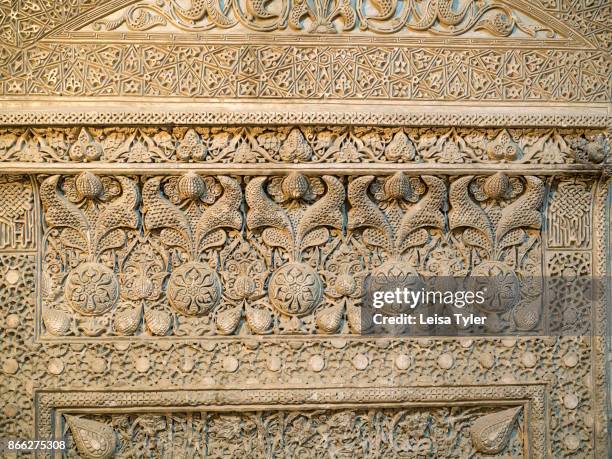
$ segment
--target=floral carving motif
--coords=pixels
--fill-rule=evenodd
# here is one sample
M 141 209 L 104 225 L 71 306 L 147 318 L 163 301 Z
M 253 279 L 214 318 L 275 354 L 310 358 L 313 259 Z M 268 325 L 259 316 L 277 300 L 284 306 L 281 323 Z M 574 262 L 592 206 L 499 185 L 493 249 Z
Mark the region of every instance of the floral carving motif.
M 272 304 L 284 313 L 299 316 L 307 314 L 317 305 L 321 298 L 322 290 L 322 284 L 318 274 L 309 266 L 303 263 L 290 263 L 283 266 L 275 272 L 270 279 L 269 287 L 270 297 Z
M 516 159 L 522 155 L 522 150 L 511 137 L 507 131 L 501 131 L 493 142 L 491 142 L 487 148 L 487 153 L 491 159 L 511 161 Z
M 506 320 L 519 329 L 533 329 L 539 321 L 541 310 L 541 296 L 542 289 L 539 264 L 541 238 L 539 234 L 542 222 L 541 207 L 543 203 L 545 190 L 541 179 L 531 176 L 510 178 L 503 173 L 497 173 L 491 176 L 476 178 L 472 176 L 457 178 L 450 186 L 449 228 L 457 234 L 461 241 L 460 250 L 471 268 L 470 281 L 475 284 L 474 288 L 482 287 L 487 284 L 487 302 L 482 306 L 490 312 L 488 326 L 497 330 L 507 326 Z
M 471 272 L 474 279 L 473 291 L 486 291 L 485 300 L 481 308 L 487 312 L 504 313 L 514 307 L 520 296 L 519 281 L 514 271 L 506 265 L 500 262 L 485 262 L 480 264 Z M 490 278 L 495 278 L 492 284 Z M 481 282 L 481 286 L 477 285 Z
M 172 307 L 182 314 L 191 315 L 202 315 L 211 311 L 217 304 L 220 298 L 221 292 L 221 286 L 217 274 L 206 265 L 202 263 L 192 262 L 181 266 L 173 271 L 168 282 L 167 293 L 168 299 Z
M 108 332 L 120 335 L 177 335 L 297 333 L 345 334 L 367 332 L 368 318 L 361 314 L 367 284 L 379 290 L 409 285 L 418 290 L 433 276 L 469 278 L 473 282 L 500 278 L 499 289 L 491 289 L 487 308 L 501 327 L 530 330 L 539 325 L 539 275 L 541 207 L 544 190 L 541 178 L 496 174 L 489 176 L 468 176 L 449 179 L 429 175 L 409 176 L 401 172 L 386 176 L 358 176 L 347 179 L 330 176 L 307 176 L 296 171 L 284 176 L 247 177 L 203 176 L 190 172 L 179 176 L 147 178 L 142 185 L 142 203 L 138 185 L 126 177 L 111 179 L 86 172 L 74 177 L 51 177 L 44 182 L 41 193 L 48 221 L 42 295 L 44 299 L 43 320 L 47 333 L 98 336 Z
M 202 144 L 198 135 L 193 129 L 189 129 L 182 140 L 177 149 L 177 158 L 181 160 L 187 160 L 191 159 L 196 160 L 201 160 L 205 158 L 206 154 L 206 148 Z
M 136 229 L 139 222 L 136 210 L 139 200 L 139 193 L 133 181 L 126 177 L 102 178 L 88 172 L 83 172 L 77 176 L 60 180 L 60 176 L 52 176 L 41 184 L 41 198 L 46 214 L 47 229 L 45 239 L 55 259 L 47 258 L 46 283 L 46 296 L 50 301 L 54 301 L 62 284 L 67 302 L 75 311 L 84 316 L 98 316 L 109 312 L 116 304 L 119 297 L 119 285 L 114 270 L 114 257 L 107 254 L 116 252 L 126 243 L 128 231 Z M 63 313 L 49 309 L 47 323 L 57 323 L 49 329 L 61 334 L 68 331 L 66 325 L 58 326 L 57 320 L 53 321 L 52 317 L 57 318 Z M 97 333 L 97 325 L 91 322 L 90 333 Z
M 171 179 L 165 188 L 171 199 L 164 198 L 160 192 L 160 179 L 151 179 L 143 186 L 143 203 L 146 208 L 144 219 L 144 227 L 150 231 L 159 230 L 160 241 L 169 248 L 177 250 L 174 254 L 176 267 L 169 278 L 167 294 L 170 303 L 178 312 L 189 315 L 200 315 L 209 313 L 218 303 L 221 293 L 221 286 L 218 274 L 205 264 L 199 261 L 204 252 L 223 245 L 227 238 L 225 228 L 241 229 L 242 223 L 242 216 L 238 209 L 241 203 L 242 194 L 238 183 L 233 179 L 223 176 L 218 177 L 220 185 L 209 177 L 204 180 L 195 174 L 189 173 L 177 179 Z M 190 260 L 185 264 L 179 265 L 182 259 Z
M 513 430 L 517 419 L 521 412 L 521 408 L 519 407 L 493 413 L 477 419 L 471 427 L 471 435 L 473 443 L 477 451 L 487 454 L 497 454 L 504 450 L 508 444 L 510 436 Z
M 83 128 L 79 134 L 77 142 L 73 144 L 69 151 L 70 158 L 74 161 L 84 161 L 82 162 L 95 161 L 101 157 L 103 150 L 99 142 L 93 140 L 90 134 Z
M 526 421 L 520 418 L 521 407 L 495 411 L 491 406 L 465 407 L 453 406 L 440 407 L 388 408 L 374 407 L 367 409 L 353 408 L 331 409 L 327 408 L 294 410 L 272 409 L 256 412 L 248 410 L 221 412 L 190 413 L 186 411 L 176 411 L 166 414 L 140 412 L 105 415 L 91 415 L 79 420 L 116 432 L 117 437 L 124 439 L 119 457 L 133 457 L 144 454 L 150 455 L 163 449 L 174 456 L 183 456 L 192 452 L 187 439 L 202 435 L 204 447 L 222 457 L 239 456 L 248 450 L 252 457 L 276 456 L 309 458 L 323 457 L 331 451 L 338 457 L 357 455 L 361 457 L 418 457 L 433 453 L 440 458 L 475 454 L 479 452 L 491 454 L 502 452 L 514 455 L 520 455 L 525 443 L 520 436 L 512 434 L 525 427 Z M 80 453 L 85 454 L 74 432 L 67 434 L 69 448 L 75 443 Z M 382 427 L 389 435 L 376 435 Z M 494 423 L 493 427 L 482 425 L 490 420 Z M 492 431 L 496 438 L 486 438 Z M 172 438 L 167 435 L 169 431 L 173 432 Z
M 188 128 L 181 126 L 173 129 L 114 127 L 80 129 L 69 128 L 37 129 L 0 129 L 0 161 L 52 162 L 83 161 L 71 153 L 83 150 L 84 142 L 96 151 L 91 145 L 101 146 L 101 156 L 97 160 L 118 163 L 196 162 L 209 163 L 338 163 L 407 163 L 414 162 L 437 163 L 494 163 L 505 162 L 519 164 L 600 164 L 609 148 L 607 135 L 598 130 L 527 129 L 431 128 L 408 128 L 365 126 L 330 126 L 204 127 Z M 96 161 L 97 152 L 87 161 Z
M 266 181 L 265 177 L 258 177 L 251 180 L 247 186 L 246 199 L 250 209 L 247 215 L 247 224 L 251 230 L 262 230 L 262 239 L 271 247 L 283 248 L 290 262 L 273 273 L 270 283 L 272 287 L 269 291 L 270 300 L 282 313 L 293 315 L 303 315 L 316 306 L 321 296 L 321 281 L 318 273 L 302 261 L 306 249 L 324 244 L 329 240 L 330 234 L 328 227 L 341 230 L 343 218 L 341 210 L 345 195 L 344 188 L 337 178 L 323 175 L 322 180 L 327 188 L 327 193 L 319 200 L 311 205 L 307 204 L 315 196 L 310 194 L 314 186 L 322 191 L 323 187 L 319 179 L 311 180 L 299 173 L 293 173 L 281 181 L 278 197 L 279 202 L 289 201 L 290 209 L 285 210 L 266 195 L 263 187 Z M 280 284 L 291 279 L 296 282 L 294 286 Z M 274 193 L 275 183 L 271 182 L 268 188 L 269 193 Z
M 65 289 L 65 297 L 73 309 L 79 313 L 85 315 L 100 315 L 109 311 L 116 303 L 119 293 L 119 286 L 115 274 L 108 268 L 102 264 L 89 262 L 78 266 L 75 270 L 71 271 L 66 280 Z
M 117 444 L 116 434 L 111 426 L 95 421 L 80 417 L 65 415 L 65 418 L 74 439 L 78 452 L 84 457 L 90 459 L 109 459 L 114 456 L 115 451 Z
M 425 2 L 410 1 L 403 3 L 395 1 L 384 2 L 361 0 L 356 4 L 343 0 L 278 0 L 267 2 L 259 0 L 237 0 L 227 3 L 207 2 L 203 0 L 194 0 L 188 8 L 184 8 L 175 0 L 157 2 L 145 1 L 132 6 L 110 19 L 96 21 L 93 25 L 93 30 L 114 30 L 125 26 L 128 30 L 143 31 L 170 24 L 182 30 L 202 31 L 217 27 L 230 28 L 239 22 L 251 30 L 266 31 L 285 28 L 288 24 L 292 29 L 322 34 L 354 30 L 358 24 L 360 29 L 383 33 L 396 33 L 405 28 L 415 33 L 426 31 L 442 35 L 460 35 L 472 31 L 482 31 L 493 36 L 509 36 L 516 31 L 535 37 L 542 31 L 548 39 L 556 35 L 549 26 L 538 23 L 528 23 L 518 18 L 511 8 L 501 3 L 463 0 L 457 4 L 447 0 L 429 0 Z

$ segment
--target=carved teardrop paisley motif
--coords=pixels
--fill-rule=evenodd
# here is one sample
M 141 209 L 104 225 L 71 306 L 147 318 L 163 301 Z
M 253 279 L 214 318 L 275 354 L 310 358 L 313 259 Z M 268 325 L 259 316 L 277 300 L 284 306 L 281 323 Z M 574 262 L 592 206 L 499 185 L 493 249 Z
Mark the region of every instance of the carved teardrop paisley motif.
M 487 454 L 496 454 L 501 452 L 506 448 L 516 420 L 523 407 L 517 407 L 494 413 L 481 417 L 474 422 L 471 428 L 471 436 L 473 444 L 477 451 Z
M 108 459 L 112 457 L 117 445 L 117 441 L 115 433 L 111 426 L 95 421 L 74 416 L 64 415 L 77 447 L 78 451 L 82 457 L 93 459 Z

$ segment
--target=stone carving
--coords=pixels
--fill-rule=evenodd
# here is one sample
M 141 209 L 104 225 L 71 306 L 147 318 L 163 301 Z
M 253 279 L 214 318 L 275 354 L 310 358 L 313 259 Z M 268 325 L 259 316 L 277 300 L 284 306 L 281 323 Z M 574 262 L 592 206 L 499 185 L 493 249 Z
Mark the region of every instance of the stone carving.
M 86 419 L 67 416 L 69 425 L 73 425 L 75 419 L 97 427 L 98 431 L 113 429 L 120 440 L 115 457 L 124 458 L 146 455 L 182 455 L 204 454 L 208 457 L 222 457 L 239 456 L 247 449 L 252 457 L 315 457 L 356 455 L 360 457 L 380 456 L 395 457 L 431 455 L 439 457 L 473 454 L 478 451 L 490 454 L 504 451 L 508 454 L 522 454 L 525 446 L 518 437 L 509 438 L 521 408 L 508 409 L 514 414 L 511 424 L 500 427 L 503 443 L 484 439 L 489 448 L 483 448 L 479 435 L 474 433 L 483 419 L 493 417 L 497 420 L 505 415 L 505 411 L 489 413 L 490 407 L 445 407 L 441 408 L 422 408 L 352 409 L 330 410 L 215 412 L 175 412 L 165 415 L 143 413 L 90 416 Z M 72 435 L 68 435 L 68 444 L 76 443 L 77 449 L 85 457 L 110 457 L 83 451 L 82 444 L 71 428 Z M 472 427 L 472 443 L 465 431 Z M 167 437 L 168 430 L 174 432 L 172 440 Z
M 34 254 L 19 253 L 0 253 L 0 260 L 0 329 L 3 337 L 2 344 L 2 356 L 0 366 L 0 390 L 3 395 L 0 399 L 0 431 L 15 438 L 32 438 L 33 434 L 34 419 L 32 389 L 33 385 L 30 376 L 32 368 L 30 363 L 37 353 L 33 346 L 35 300 L 33 293 L 35 289 L 36 263 Z M 29 181 L 21 177 L 22 186 L 29 185 Z
M 226 176 L 205 177 L 189 172 L 181 176 L 148 178 L 141 187 L 128 177 L 108 178 L 85 172 L 75 177 L 54 176 L 42 182 L 41 195 L 47 223 L 43 269 L 43 322 L 50 335 L 162 335 L 324 333 L 363 333 L 360 308 L 367 276 L 373 288 L 384 289 L 401 277 L 422 287 L 423 276 L 469 277 L 473 283 L 486 282 L 492 275 L 499 280 L 499 289 L 489 289 L 487 307 L 493 329 L 533 330 L 538 326 L 540 314 L 541 209 L 545 192 L 542 180 L 534 176 L 510 177 L 500 172 L 491 176 L 465 176 L 452 179 L 449 186 L 445 178 L 427 175 L 410 177 L 401 172 L 381 177 L 357 176 L 346 182 L 334 176 L 310 177 L 297 172 L 284 176 L 234 178 Z
M 549 207 L 549 222 L 550 226 L 548 244 L 550 248 L 589 248 L 591 239 L 592 203 L 592 182 L 585 180 L 568 179 L 570 180 L 560 180 L 557 184 L 556 193 L 552 195 Z
M 579 156 L 572 146 L 577 140 L 606 149 L 609 140 L 596 129 L 567 131 L 552 129 L 409 128 L 365 126 L 317 126 L 295 127 L 285 126 L 257 127 L 135 128 L 122 127 L 69 129 L 57 128 L 44 130 L 18 129 L 0 129 L 0 161 L 53 162 L 171 163 L 176 162 L 227 164 L 289 163 L 441 163 L 445 164 L 468 163 L 557 164 L 597 164 Z
M 5 6 L 0 17 L 0 32 L 4 38 L 0 52 L 1 95 L 123 96 L 256 97 L 275 99 L 297 99 L 446 100 L 607 102 L 606 33 L 593 18 L 593 12 L 605 5 L 580 2 L 572 8 L 534 8 L 517 1 L 453 2 L 435 0 L 400 2 L 359 1 L 355 4 L 341 0 L 276 0 L 262 4 L 257 0 L 239 0 L 227 2 L 195 1 L 186 5 L 175 0 L 113 3 L 95 1 L 79 2 L 70 6 L 32 0 L 31 8 L 18 5 Z M 309 46 L 274 43 L 276 33 L 291 40 L 302 40 L 303 32 L 343 32 L 350 41 L 325 49 Z M 146 47 L 128 33 L 127 43 L 115 43 L 113 32 L 92 31 L 95 26 L 123 31 L 149 29 L 159 32 L 160 42 Z M 218 42 L 224 38 L 207 30 L 213 27 L 222 32 L 229 26 L 241 38 L 244 31 L 275 33 L 256 38 L 263 44 L 230 45 Z M 392 33 L 411 48 L 389 46 L 383 34 Z M 444 49 L 438 37 L 454 41 L 456 35 L 470 39 Z M 510 50 L 502 40 L 491 41 L 492 37 L 506 37 L 522 45 Z M 181 45 L 167 38 L 173 31 L 182 33 Z M 360 35 L 379 42 L 371 46 L 358 39 Z M 431 41 L 432 46 L 415 49 L 413 44 Z M 207 45 L 203 45 L 198 34 L 208 32 Z M 285 84 L 287 75 L 293 75 L 297 84 Z M 487 49 L 472 46 L 481 41 Z
M 0 176 L 0 251 L 29 249 L 33 248 L 36 235 L 34 211 L 34 195 L 32 187 L 30 183 L 22 177 Z
M 556 128 L 562 126 L 576 130 L 580 136 L 584 128 L 599 130 L 607 128 L 609 118 L 606 114 L 594 112 L 582 112 L 564 113 L 557 111 L 550 113 L 518 112 L 513 113 L 491 112 L 443 112 L 403 111 L 382 112 L 330 109 L 322 109 L 313 111 L 303 110 L 282 110 L 271 112 L 263 110 L 229 111 L 218 109 L 205 109 L 176 111 L 163 109 L 144 112 L 133 110 L 98 110 L 76 112 L 52 110 L 32 112 L 9 108 L 0 113 L 0 122 L 3 127 L 19 127 L 32 124 L 54 126 L 60 125 L 113 126 L 153 124 L 172 125 L 204 125 L 221 126 L 232 125 L 248 127 L 254 124 L 260 126 L 307 125 L 345 125 L 349 126 L 366 125 L 375 125 L 380 127 L 399 126 L 462 126 L 469 128 L 486 126 L 492 128 L 506 127 L 510 125 L 519 128 Z
M 593 326 L 588 318 L 592 305 L 594 293 L 598 287 L 599 279 L 595 279 L 593 284 L 591 252 L 587 251 L 552 251 L 548 253 L 547 265 L 548 269 L 548 289 L 551 293 L 549 300 L 549 316 L 550 326 L 552 330 L 578 335 L 586 333 Z
M 547 445 L 545 434 L 550 438 L 550 448 L 556 456 L 575 454 L 577 446 L 586 455 L 593 455 L 595 446 L 584 438 L 598 428 L 599 419 L 592 410 L 591 345 L 582 337 L 478 339 L 471 340 L 413 339 L 390 342 L 373 339 L 345 340 L 304 340 L 289 346 L 271 342 L 225 341 L 201 343 L 177 340 L 169 346 L 144 340 L 128 343 L 110 340 L 86 344 L 60 342 L 35 342 L 33 285 L 36 263 L 33 255 L 2 255 L 0 259 L 0 282 L 7 286 L 3 273 L 13 270 L 21 273 L 16 284 L 0 289 L 0 307 L 5 318 L 0 328 L 13 344 L 4 351 L 0 387 L 9 397 L 0 397 L 0 408 L 5 415 L 0 421 L 3 431 L 12 435 L 28 437 L 34 425 L 33 414 L 37 416 L 40 435 L 50 435 L 56 411 L 82 407 L 141 407 L 141 412 L 165 412 L 183 413 L 160 404 L 166 397 L 170 406 L 218 404 L 261 404 L 276 400 L 280 405 L 307 403 L 337 403 L 340 392 L 347 403 L 432 402 L 452 406 L 458 400 L 484 406 L 483 400 L 533 400 L 533 407 L 528 411 L 529 428 L 514 424 L 519 439 L 522 432 L 530 432 L 529 445 L 532 457 L 546 457 Z M 257 385 L 224 393 L 208 389 L 198 394 L 189 391 L 158 391 L 169 384 L 184 387 L 237 387 L 245 381 L 258 381 Z M 153 391 L 117 393 L 94 389 L 101 379 L 115 381 L 118 386 L 149 388 Z M 285 395 L 278 399 L 276 392 L 255 387 L 293 384 L 298 381 L 309 386 L 307 390 L 285 389 Z M 221 371 L 220 366 L 226 356 L 233 356 L 242 363 L 234 374 Z M 549 424 L 544 403 L 571 422 Z M 368 354 L 368 371 L 357 370 L 352 364 L 353 355 Z M 34 374 L 44 385 L 33 400 L 31 384 L 22 382 Z M 336 385 L 351 380 L 367 388 L 356 391 L 346 388 L 339 392 Z M 308 365 L 312 355 L 325 361 L 325 368 L 317 373 Z M 452 356 L 454 366 L 444 370 L 437 361 L 441 355 Z M 489 412 L 476 411 L 473 419 L 505 409 L 496 402 L 497 408 Z M 10 358 L 17 362 L 15 373 L 8 373 Z M 92 408 L 85 417 L 92 420 L 107 422 L 104 418 L 91 418 Z M 490 385 L 493 378 L 504 383 L 497 387 Z M 416 381 L 430 386 L 408 387 Z M 401 388 L 388 387 L 390 381 L 396 382 Z M 150 373 L 140 373 L 144 362 Z M 65 389 L 70 387 L 76 389 L 72 394 Z M 410 370 L 402 369 L 406 360 Z M 46 390 L 61 387 L 61 391 Z
M 515 33 L 535 37 L 541 32 L 547 38 L 552 38 L 556 35 L 550 27 L 541 23 L 519 21 L 511 6 L 501 3 L 464 0 L 457 5 L 447 1 L 408 2 L 404 4 L 396 1 L 380 2 L 359 1 L 356 5 L 343 0 L 310 1 L 306 0 L 279 0 L 264 3 L 257 0 L 235 0 L 224 4 L 213 1 L 195 0 L 187 9 L 174 0 L 160 2 L 144 1 L 131 6 L 109 19 L 96 20 L 90 28 L 94 30 L 113 30 L 125 28 L 132 31 L 144 31 L 170 25 L 179 30 L 195 32 L 204 31 L 214 28 L 231 28 L 239 22 L 249 29 L 257 31 L 267 31 L 286 28 L 288 24 L 292 29 L 305 30 L 311 33 L 334 33 L 356 29 L 369 30 L 379 33 L 396 33 L 404 29 L 414 32 L 427 31 L 442 35 L 461 35 L 471 31 L 482 30 L 493 36 L 507 37 Z

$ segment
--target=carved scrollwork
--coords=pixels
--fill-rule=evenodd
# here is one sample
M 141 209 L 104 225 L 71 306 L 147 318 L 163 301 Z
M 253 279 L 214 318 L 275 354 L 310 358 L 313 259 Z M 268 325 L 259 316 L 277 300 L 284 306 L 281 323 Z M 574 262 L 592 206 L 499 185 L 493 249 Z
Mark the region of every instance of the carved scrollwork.
M 94 30 L 114 30 L 124 26 L 129 30 L 142 31 L 170 25 L 184 31 L 205 31 L 214 28 L 232 28 L 239 22 L 249 29 L 257 31 L 269 31 L 283 29 L 288 25 L 295 30 L 305 30 L 310 33 L 325 34 L 351 31 L 357 28 L 387 34 L 407 30 L 414 32 L 428 32 L 441 35 L 462 35 L 469 31 L 483 31 L 491 36 L 506 37 L 518 30 L 526 35 L 535 37 L 540 32 L 544 32 L 547 39 L 556 36 L 552 28 L 538 21 L 525 22 L 506 4 L 493 1 L 481 2 L 473 0 L 463 0 L 457 4 L 447 0 L 430 0 L 423 2 L 414 1 L 400 2 L 396 0 L 359 0 L 355 5 L 347 0 L 235 0 L 224 2 L 213 0 L 192 0 L 187 8 L 175 0 L 162 0 L 157 2 L 146 1 L 130 6 L 118 16 L 95 21 L 92 26 Z

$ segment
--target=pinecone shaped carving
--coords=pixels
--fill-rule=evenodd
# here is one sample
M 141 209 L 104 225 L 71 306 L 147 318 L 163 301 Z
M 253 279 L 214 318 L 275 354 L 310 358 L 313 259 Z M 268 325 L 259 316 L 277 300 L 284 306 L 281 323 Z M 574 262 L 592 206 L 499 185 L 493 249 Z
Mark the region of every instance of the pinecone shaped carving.
M 74 416 L 64 415 L 77 447 L 78 451 L 82 457 L 90 459 L 108 459 L 112 457 L 115 451 L 117 444 L 116 434 L 111 426 L 95 421 Z
M 483 416 L 477 419 L 473 424 L 471 428 L 471 436 L 473 444 L 477 451 L 487 454 L 497 454 L 501 452 L 506 448 L 516 420 L 522 408 L 523 407 L 517 407 Z
M 70 329 L 71 325 L 71 321 L 69 315 L 62 311 L 55 309 L 46 308 L 43 312 L 43 321 L 47 331 L 52 334 L 58 336 L 62 336 L 68 333 Z
M 216 327 L 218 332 L 223 335 L 229 335 L 233 333 L 237 327 L 240 322 L 242 315 L 242 308 L 236 307 L 218 313 L 216 317 Z
M 141 307 L 133 308 L 131 307 L 127 309 L 119 312 L 115 315 L 114 322 L 114 328 L 117 333 L 121 335 L 131 335 L 135 333 L 140 323 L 141 317 Z
M 258 308 L 249 308 L 246 314 L 246 320 L 249 327 L 252 332 L 256 334 L 264 334 L 268 332 L 272 324 L 272 315 L 268 309 Z
M 331 334 L 336 332 L 340 326 L 343 316 L 343 309 L 342 305 L 338 305 L 329 307 L 318 312 L 316 316 L 316 322 L 321 331 L 328 334 Z
M 515 308 L 513 315 L 517 329 L 526 331 L 533 330 L 539 322 L 540 318 L 540 299 L 538 298 L 534 300 L 519 303 Z
M 166 335 L 171 328 L 172 324 L 172 319 L 171 315 L 162 311 L 150 310 L 145 312 L 145 322 L 150 332 L 154 335 L 161 336 Z

